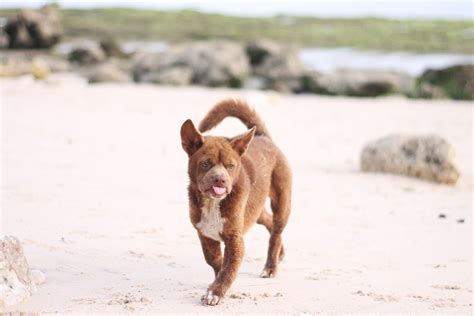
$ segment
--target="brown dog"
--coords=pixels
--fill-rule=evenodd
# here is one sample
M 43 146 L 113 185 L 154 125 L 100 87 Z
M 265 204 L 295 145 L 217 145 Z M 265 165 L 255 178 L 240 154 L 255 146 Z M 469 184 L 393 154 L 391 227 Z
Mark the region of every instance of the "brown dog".
M 284 255 L 281 235 L 287 223 L 290 213 L 292 176 L 289 165 L 283 154 L 272 141 L 266 128 L 259 116 L 243 101 L 225 100 L 216 105 L 206 116 L 201 123 L 198 132 L 190 119 L 185 121 L 181 128 L 181 139 L 183 148 L 189 156 L 188 171 L 190 182 L 188 189 L 191 221 L 198 232 L 206 262 L 214 269 L 215 279 L 202 298 L 203 305 L 217 305 L 235 279 L 244 254 L 243 236 L 255 222 L 264 225 L 270 233 L 270 237 L 267 260 L 261 277 L 272 277 L 276 276 L 278 264 Z M 235 117 L 241 120 L 250 130 L 245 134 L 231 138 L 222 137 L 204 136 L 200 134 L 211 129 L 227 117 Z M 267 212 L 264 205 L 267 197 L 271 198 L 271 207 L 273 215 Z M 222 258 L 220 241 L 225 243 L 224 255 Z

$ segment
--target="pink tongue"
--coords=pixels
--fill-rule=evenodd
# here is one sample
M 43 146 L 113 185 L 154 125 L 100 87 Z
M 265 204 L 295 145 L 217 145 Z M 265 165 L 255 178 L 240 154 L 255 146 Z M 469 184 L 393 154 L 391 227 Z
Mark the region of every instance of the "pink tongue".
M 221 195 L 225 193 L 226 189 L 221 187 L 213 186 L 214 193 L 218 195 Z

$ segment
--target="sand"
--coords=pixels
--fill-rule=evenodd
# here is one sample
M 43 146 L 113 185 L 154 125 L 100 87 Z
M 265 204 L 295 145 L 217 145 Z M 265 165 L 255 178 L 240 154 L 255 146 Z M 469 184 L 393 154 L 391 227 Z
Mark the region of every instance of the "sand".
M 467 102 L 411 100 L 400 97 L 386 97 L 374 99 L 277 94 L 273 92 L 125 84 L 88 85 L 74 77 L 67 77 L 43 83 L 26 78 L 1 80 L 2 126 L 2 233 L 15 235 L 22 240 L 30 266 L 45 272 L 47 279 L 30 300 L 7 310 L 49 313 L 261 313 L 458 313 L 469 314 L 472 310 L 472 138 L 473 106 Z M 188 219 L 186 157 L 180 146 L 179 129 L 185 119 L 190 118 L 198 122 L 213 103 L 225 97 L 243 97 L 260 112 L 276 142 L 289 158 L 294 174 L 293 210 L 284 237 L 287 254 L 276 279 L 262 279 L 258 277 L 264 264 L 268 235 L 262 226 L 254 226 L 246 236 L 246 255 L 236 281 L 221 305 L 214 307 L 201 306 L 200 297 L 213 278 L 213 271 L 204 261 L 196 234 Z M 391 133 L 439 133 L 455 146 L 462 175 L 456 186 L 447 186 L 394 175 L 360 173 L 358 162 L 360 150 L 366 142 Z M 231 136 L 246 130 L 236 119 L 229 119 L 212 133 Z

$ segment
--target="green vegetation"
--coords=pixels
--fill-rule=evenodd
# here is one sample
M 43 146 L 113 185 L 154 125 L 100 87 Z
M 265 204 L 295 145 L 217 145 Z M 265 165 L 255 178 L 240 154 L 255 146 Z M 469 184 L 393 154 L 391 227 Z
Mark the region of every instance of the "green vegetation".
M 203 13 L 190 10 L 170 11 L 139 10 L 114 8 L 112 9 L 80 10 L 63 9 L 66 37 L 111 37 L 127 40 L 159 40 L 178 41 L 182 40 L 223 38 L 243 41 L 258 38 L 266 38 L 294 43 L 303 46 L 338 47 L 350 47 L 362 49 L 383 50 L 391 51 L 396 50 L 424 52 L 446 52 L 474 54 L 474 21 L 451 21 L 389 20 L 374 18 L 346 19 L 280 16 L 267 18 L 261 17 L 237 17 Z M 14 14 L 14 10 L 0 10 L 0 16 L 8 16 Z
M 423 85 L 428 84 L 440 88 L 448 98 L 463 100 L 474 100 L 474 65 L 459 65 L 443 69 L 437 70 L 429 70 L 417 79 L 416 86 L 418 90 Z

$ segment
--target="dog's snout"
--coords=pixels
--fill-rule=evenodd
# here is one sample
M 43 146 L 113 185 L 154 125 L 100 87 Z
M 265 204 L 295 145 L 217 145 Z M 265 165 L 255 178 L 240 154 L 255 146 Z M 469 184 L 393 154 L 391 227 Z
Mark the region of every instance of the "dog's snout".
M 215 176 L 213 180 L 213 184 L 214 186 L 225 187 L 227 182 L 225 177 L 220 175 L 216 176 Z

